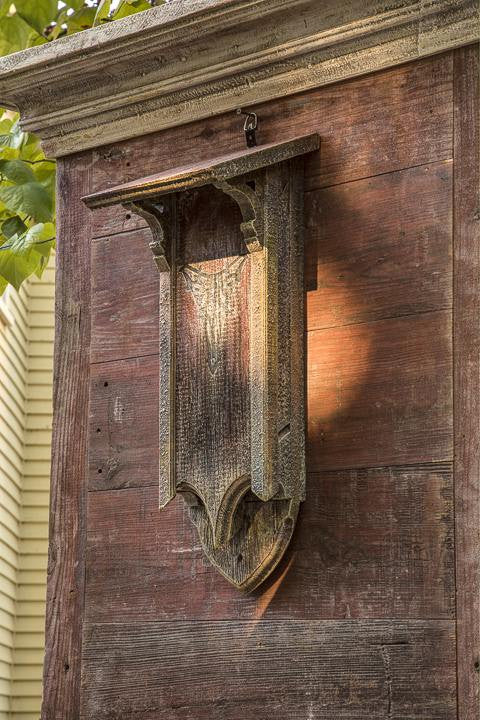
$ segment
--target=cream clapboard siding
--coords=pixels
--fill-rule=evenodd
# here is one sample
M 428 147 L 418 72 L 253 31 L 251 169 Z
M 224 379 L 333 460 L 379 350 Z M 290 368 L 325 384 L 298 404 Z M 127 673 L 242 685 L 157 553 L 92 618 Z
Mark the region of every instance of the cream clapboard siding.
M 12 290 L 2 298 L 0 306 L 0 719 L 7 720 L 10 716 L 13 685 L 15 627 L 21 537 L 22 492 L 24 463 L 28 357 L 28 298 L 24 289 L 19 294 Z
M 9 526 L 7 531 L 0 524 L 0 544 L 3 552 L 4 542 L 11 542 L 11 557 L 2 552 L 2 556 L 11 559 L 10 576 L 0 588 L 5 588 L 5 618 L 2 622 L 0 641 L 5 643 L 4 660 L 1 666 L 3 690 L 0 720 L 38 720 L 41 705 L 48 525 L 49 479 L 50 461 L 54 303 L 54 270 L 52 261 L 40 281 L 36 278 L 28 282 L 19 294 L 13 292 L 8 299 L 15 321 L 13 326 L 4 330 L 0 340 L 0 374 L 6 368 L 13 372 L 7 335 L 18 334 L 16 353 L 23 352 L 21 365 L 15 378 L 15 385 L 18 389 L 14 400 L 2 390 L 1 416 L 10 417 L 13 411 L 17 413 L 15 434 L 0 419 L 0 454 L 5 444 L 5 462 L 11 476 L 15 462 L 16 474 L 8 486 L 9 477 L 0 471 L 1 497 L 1 520 L 8 511 Z M 13 482 L 16 494 L 4 498 L 4 487 L 11 487 Z M 1 579 L 2 584 L 5 561 L 2 560 Z

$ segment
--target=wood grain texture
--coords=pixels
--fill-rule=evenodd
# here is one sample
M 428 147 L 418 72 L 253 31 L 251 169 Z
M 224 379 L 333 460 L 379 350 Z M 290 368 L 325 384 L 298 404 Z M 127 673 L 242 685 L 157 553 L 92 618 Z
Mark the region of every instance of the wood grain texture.
M 251 596 L 241 595 L 218 575 L 205 558 L 183 503 L 178 499 L 160 513 L 157 507 L 157 486 L 89 493 L 86 606 L 86 619 L 91 622 L 133 622 L 137 620 L 238 619 L 270 618 L 274 619 L 413 618 L 452 618 L 454 611 L 452 477 L 451 464 L 414 467 L 379 468 L 321 473 L 308 477 L 307 500 L 302 506 L 293 540 L 284 560 L 267 583 Z
M 92 316 L 91 363 L 102 362 L 116 358 L 126 358 L 159 353 L 158 317 L 159 291 L 158 273 L 149 245 L 151 234 L 149 230 L 144 229 L 92 244 L 92 265 L 95 269 L 92 278 L 91 296 Z
M 158 300 L 158 275 L 152 260 L 147 261 L 149 234 L 126 212 L 97 211 L 91 215 L 98 241 L 93 242 L 95 319 L 92 354 L 90 489 L 88 493 L 83 695 L 82 718 L 197 720 L 348 718 L 451 720 L 455 717 L 454 565 L 452 451 L 451 262 L 452 55 L 438 56 L 345 83 L 278 100 L 256 108 L 260 114 L 259 141 L 284 139 L 300 132 L 318 131 L 323 138 L 321 160 L 307 163 L 307 267 L 312 289 L 309 295 L 309 477 L 307 496 L 289 552 L 265 586 L 250 597 L 242 597 L 206 562 L 184 506 L 177 499 L 162 513 L 157 509 L 158 441 L 158 328 L 154 319 Z M 190 161 L 241 148 L 244 140 L 237 117 L 232 113 L 96 151 L 92 191 Z
M 451 314 L 449 310 L 316 331 L 308 334 L 309 471 L 450 460 L 452 456 Z M 156 482 L 158 466 L 158 395 L 151 389 L 157 387 L 158 357 L 154 355 L 143 358 L 102 364 L 92 370 L 91 419 L 90 486 L 93 490 L 152 485 Z
M 285 140 L 302 133 L 318 132 L 323 140 L 320 157 L 313 156 L 306 162 L 306 190 L 319 188 L 452 157 L 452 55 L 447 53 L 350 81 L 283 98 L 255 107 L 260 119 L 258 135 L 260 143 Z M 216 155 L 242 149 L 244 145 L 243 122 L 233 112 L 186 125 L 181 131 L 181 143 L 178 128 L 102 148 L 95 152 L 93 190 L 99 190 L 190 162 L 193 157 L 206 160 Z M 93 235 L 98 237 L 131 228 L 132 218 L 127 218 L 127 213 L 118 208 L 98 210 L 94 212 Z M 172 147 L 176 153 L 172 159 Z
M 452 454 L 451 311 L 439 311 L 381 321 L 315 331 L 308 334 L 308 471 L 451 460 Z M 91 417 L 90 485 L 93 490 L 154 485 L 158 476 L 158 391 L 152 389 L 158 387 L 158 355 L 102 364 L 92 370 Z
M 311 292 L 307 293 L 307 328 L 311 329 L 341 325 L 451 307 L 451 163 L 445 162 L 385 175 L 308 193 L 306 201 L 306 280 Z M 92 261 L 96 269 L 92 292 L 94 319 L 92 337 L 92 361 L 96 362 L 158 352 L 158 325 L 154 317 L 158 301 L 158 277 L 148 246 L 149 230 L 139 230 L 92 243 Z
M 153 238 L 150 244 L 159 273 L 159 505 L 163 509 L 178 491 L 184 495 L 208 558 L 236 587 L 250 593 L 274 570 L 290 541 L 300 504 L 304 497 L 305 463 L 303 195 L 304 155 L 319 150 L 319 136 L 312 134 L 287 142 L 255 147 L 88 195 L 83 200 L 90 207 L 124 203 L 148 222 Z
M 452 299 L 452 162 L 445 161 L 356 181 L 308 193 L 306 197 L 306 213 L 308 246 L 306 250 L 307 306 L 308 326 L 310 330 L 370 321 L 451 307 Z
M 158 355 L 108 363 L 99 363 L 91 365 L 90 391 L 89 490 L 157 485 L 159 472 L 158 437 L 158 388 L 159 366 Z
M 90 325 L 90 279 L 89 224 L 90 216 L 79 197 L 88 190 L 90 159 L 88 154 L 84 157 L 60 161 L 57 173 L 59 221 L 56 260 L 56 312 L 54 374 L 54 415 L 52 449 L 52 465 L 46 622 L 46 639 L 42 720 L 72 720 L 79 715 L 80 691 L 80 673 L 84 590 L 87 453 L 88 435 L 88 392 Z
M 455 147 L 454 204 L 455 214 L 454 237 L 454 381 L 455 403 L 454 407 L 456 566 L 457 600 L 458 696 L 459 720 L 477 720 L 479 710 L 480 614 L 480 566 L 479 557 L 480 535 L 480 480 L 479 476 L 480 446 L 480 247 L 479 223 L 480 203 L 480 125 L 479 50 L 477 45 L 455 53 Z
M 93 208 L 119 204 L 134 203 L 138 200 L 152 199 L 168 194 L 187 191 L 193 188 L 211 185 L 224 189 L 224 183 L 243 175 L 249 175 L 265 168 L 274 166 L 297 157 L 319 150 L 319 136 L 315 132 L 305 135 L 295 136 L 286 141 L 277 141 L 259 144 L 202 159 L 195 158 L 188 163 L 145 176 L 140 176 L 129 182 L 102 189 L 85 197 L 84 200 L 88 207 Z
M 438 311 L 410 316 L 308 332 L 308 392 L 308 425 L 307 466 L 309 471 L 397 464 L 433 462 L 452 459 L 452 406 L 451 311 Z
M 203 622 L 108 624 L 87 624 L 85 628 L 83 686 L 85 690 L 81 716 L 83 720 L 128 720 L 141 717 L 145 720 L 236 720 L 240 717 L 275 718 L 279 720 L 331 719 L 346 720 L 387 719 L 396 720 L 453 720 L 456 716 L 455 685 L 454 622 L 448 621 L 374 622 L 268 621 L 259 619 L 251 622 Z

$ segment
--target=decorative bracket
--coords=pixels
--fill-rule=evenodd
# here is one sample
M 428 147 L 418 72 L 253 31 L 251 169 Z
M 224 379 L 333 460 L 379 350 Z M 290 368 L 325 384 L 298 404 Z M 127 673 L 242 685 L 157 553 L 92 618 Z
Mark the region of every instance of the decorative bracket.
M 257 587 L 276 567 L 291 539 L 300 503 L 305 497 L 305 414 L 303 236 L 303 156 L 320 148 L 317 134 L 280 143 L 261 146 L 111 188 L 83 199 L 92 208 L 121 203 L 147 220 L 153 236 L 151 246 L 160 277 L 160 346 L 159 419 L 160 507 L 164 507 L 179 491 L 184 495 L 207 557 L 232 584 L 248 593 Z

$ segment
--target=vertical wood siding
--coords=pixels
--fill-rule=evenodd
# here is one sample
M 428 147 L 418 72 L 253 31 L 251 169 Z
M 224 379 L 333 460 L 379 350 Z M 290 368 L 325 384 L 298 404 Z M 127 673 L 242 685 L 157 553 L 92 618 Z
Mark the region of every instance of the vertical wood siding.
M 6 307 L 14 321 L 12 326 L 0 326 L 0 636 L 0 720 L 32 720 L 38 718 L 41 705 L 48 517 L 51 420 L 54 295 L 54 272 L 53 261 L 41 280 L 33 279 L 20 293 L 12 292 L 6 300 Z
M 332 719 L 449 720 L 456 718 L 452 386 L 452 178 L 453 54 L 449 53 L 254 107 L 260 118 L 260 144 L 317 131 L 322 138 L 322 152 L 307 159 L 305 174 L 305 246 L 307 283 L 308 411 L 307 494 L 287 557 L 268 582 L 250 596 L 238 594 L 205 560 L 181 499 L 158 511 L 158 275 L 148 247 L 149 232 L 123 208 L 92 212 L 93 243 L 76 204 L 64 219 L 70 251 L 62 265 L 64 334 L 68 341 L 71 308 L 83 307 L 76 296 L 79 276 L 88 278 L 89 258 L 82 258 L 81 247 L 91 250 L 91 366 L 68 401 L 77 413 L 58 405 L 72 424 L 70 433 L 58 422 L 57 448 L 76 448 L 68 463 L 81 470 L 59 473 L 55 492 L 63 501 L 51 554 L 77 534 L 77 543 L 56 567 L 59 578 L 76 576 L 77 615 L 72 619 L 72 601 L 60 617 L 58 595 L 66 585 L 51 581 L 51 612 L 58 619 L 50 628 L 51 678 L 44 718 L 64 720 L 66 706 L 76 709 L 78 680 L 59 692 L 65 653 L 65 629 L 76 641 L 69 667 L 82 681 L 80 712 L 69 714 L 87 720 L 232 720 L 274 717 L 278 720 Z M 78 173 L 91 170 L 90 193 L 166 169 L 241 148 L 244 140 L 234 113 L 120 143 L 68 161 Z M 77 417 L 83 418 L 83 387 L 91 374 L 89 464 L 86 522 L 85 591 L 77 568 L 83 557 L 83 497 L 80 492 L 85 450 L 74 445 L 82 437 Z M 61 355 L 58 367 L 70 389 L 79 377 Z M 84 189 L 69 183 L 69 203 Z M 81 348 L 71 360 L 81 373 Z

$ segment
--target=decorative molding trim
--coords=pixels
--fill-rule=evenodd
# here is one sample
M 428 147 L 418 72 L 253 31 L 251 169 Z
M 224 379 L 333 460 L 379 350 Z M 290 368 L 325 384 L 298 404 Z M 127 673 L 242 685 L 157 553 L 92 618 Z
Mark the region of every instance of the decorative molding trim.
M 20 109 L 24 129 L 39 134 L 47 155 L 60 156 L 174 126 L 385 68 L 480 40 L 480 12 L 478 0 L 350 0 L 344 3 L 332 0 L 216 0 L 177 0 L 170 4 L 0 59 L 0 105 Z

